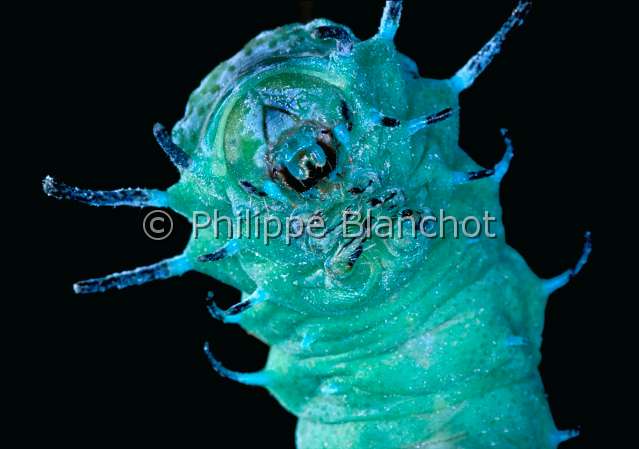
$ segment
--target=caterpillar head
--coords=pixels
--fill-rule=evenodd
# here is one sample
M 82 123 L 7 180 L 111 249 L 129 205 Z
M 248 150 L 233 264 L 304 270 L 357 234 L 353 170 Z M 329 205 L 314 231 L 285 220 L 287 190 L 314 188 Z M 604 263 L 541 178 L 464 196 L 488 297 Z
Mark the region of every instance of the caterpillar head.
M 369 40 L 359 41 L 347 27 L 325 20 L 287 26 L 260 34 L 238 54 L 216 68 L 190 97 L 185 116 L 169 135 L 161 126 L 155 129 L 157 139 L 181 171 L 181 180 L 166 192 L 130 190 L 126 199 L 112 191 L 109 204 L 152 205 L 173 208 L 199 225 L 203 214 L 214 221 L 219 234 L 201 228 L 195 233 L 183 255 L 150 268 L 79 284 L 77 290 L 87 292 L 131 285 L 192 270 L 203 272 L 246 292 L 261 291 L 297 310 L 341 311 L 375 299 L 381 300 L 420 271 L 415 267 L 431 254 L 434 246 L 447 244 L 413 232 L 421 219 L 440 209 L 467 215 L 497 205 L 497 182 L 470 186 L 470 174 L 483 173 L 458 147 L 458 96 L 490 62 L 508 32 L 520 23 L 530 4 L 523 1 L 495 39 L 451 79 L 437 80 L 421 78 L 414 62 L 396 50 L 393 40 L 399 24 L 403 2 L 392 0 L 386 4 L 379 32 Z M 44 189 L 54 195 L 105 203 L 104 192 L 88 192 L 57 185 L 49 178 Z M 283 231 L 264 240 L 264 232 L 277 231 L 278 222 Z M 362 232 L 354 237 L 345 220 Z M 318 231 L 297 233 L 301 225 L 306 232 L 312 223 Z M 461 199 L 470 197 L 467 189 L 473 189 L 473 204 Z M 254 236 L 258 227 L 263 236 Z
M 257 216 L 279 222 L 285 228 L 280 238 L 264 239 L 246 235 L 246 229 L 233 229 L 240 251 L 235 256 L 242 270 L 255 284 L 272 293 L 281 285 L 287 290 L 297 285 L 296 307 L 335 305 L 341 308 L 379 291 L 382 284 L 393 285 L 412 263 L 423 258 L 430 244 L 425 237 L 377 238 L 375 232 L 345 233 L 344 218 L 362 223 L 354 228 L 401 226 L 394 218 L 426 215 L 435 205 L 429 185 L 429 160 L 448 156 L 440 152 L 456 144 L 457 126 L 457 94 L 449 81 L 430 81 L 420 78 L 412 61 L 396 51 L 392 38 L 380 31 L 374 38 L 361 42 L 346 28 L 323 19 L 304 25 L 294 25 L 260 35 L 245 50 L 215 71 L 193 95 L 185 118 L 174 128 L 174 141 L 191 153 L 206 197 L 216 197 L 215 206 L 234 217 Z M 203 235 L 190 246 L 197 256 L 220 245 Z M 318 230 L 286 241 L 285 233 L 301 223 L 306 229 L 315 222 Z M 185 179 L 176 187 L 184 193 L 192 188 Z M 382 28 L 392 27 L 397 17 L 388 19 Z M 196 199 L 197 210 L 207 210 Z M 184 210 L 189 217 L 194 210 Z

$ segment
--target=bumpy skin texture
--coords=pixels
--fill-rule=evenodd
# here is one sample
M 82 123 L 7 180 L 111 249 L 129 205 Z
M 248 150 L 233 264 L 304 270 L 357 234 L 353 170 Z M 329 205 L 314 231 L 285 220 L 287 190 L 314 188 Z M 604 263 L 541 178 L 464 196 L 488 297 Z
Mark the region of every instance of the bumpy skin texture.
M 280 28 L 257 36 L 236 56 L 216 68 L 190 97 L 185 117 L 173 128 L 172 138 L 156 127 L 156 138 L 181 171 L 181 180 L 166 192 L 127 189 L 114 192 L 93 192 L 70 187 L 45 178 L 44 190 L 54 197 L 79 200 L 92 205 L 167 206 L 191 218 L 198 212 L 218 211 L 220 216 L 253 216 L 308 219 L 321 215 L 331 232 L 319 239 L 307 235 L 285 243 L 284 237 L 265 242 L 249 236 L 244 226 L 234 229 L 236 239 L 217 238 L 205 230 L 191 240 L 183 255 L 149 267 L 76 284 L 78 294 L 126 287 L 195 270 L 234 286 L 244 292 L 241 306 L 225 312 L 213 307 L 214 316 L 239 325 L 271 347 L 265 370 L 248 374 L 229 372 L 210 356 L 214 368 L 226 377 L 267 388 L 287 410 L 298 416 L 297 449 L 552 449 L 573 434 L 555 430 L 537 369 L 545 306 L 549 293 L 565 284 L 583 264 L 551 281 L 537 278 L 518 254 L 506 244 L 500 219 L 499 188 L 511 153 L 492 171 L 481 170 L 458 146 L 458 96 L 485 67 L 530 4 L 522 1 L 502 30 L 484 49 L 450 80 L 421 79 L 414 63 L 395 49 L 393 37 L 398 25 L 402 2 L 390 0 L 387 5 L 379 34 L 360 42 L 348 28 L 323 20 Z M 345 238 L 341 229 L 342 212 L 347 209 L 374 216 L 424 216 L 439 209 L 454 217 L 498 217 L 491 229 L 498 237 L 454 238 L 449 225 L 446 238 Z
M 239 325 L 272 347 L 265 370 L 266 388 L 291 412 L 298 416 L 297 443 L 299 449 L 440 448 L 555 448 L 552 436 L 556 433 L 537 370 L 547 291 L 520 256 L 505 243 L 500 223 L 495 224 L 498 239 L 410 239 L 381 242 L 364 251 L 348 275 L 343 275 L 336 252 L 344 241 L 338 234 L 315 246 L 303 238 L 288 246 L 277 240 L 266 246 L 254 239 L 242 239 L 240 253 L 213 264 L 203 264 L 196 259 L 223 244 L 201 235 L 187 250 L 194 268 L 247 292 L 266 292 L 269 299 L 242 313 Z M 403 121 L 458 106 L 458 91 L 448 82 L 419 78 L 414 62 L 396 51 L 393 41 L 377 38 L 359 43 L 347 28 L 321 20 L 304 25 L 292 25 L 261 34 L 236 56 L 213 71 L 191 97 L 185 118 L 173 129 L 173 140 L 193 157 L 194 166 L 170 192 L 171 206 L 190 217 L 194 211 L 217 209 L 233 214 L 258 211 L 283 218 L 322 211 L 328 222 L 337 220 L 347 206 L 364 212 L 371 207 L 369 200 L 398 190 L 397 206 L 419 211 L 444 209 L 453 216 L 484 216 L 484 210 L 499 218 L 498 183 L 492 178 L 456 185 L 452 180 L 456 173 L 481 170 L 458 146 L 458 115 L 412 135 L 405 127 L 381 127 L 371 110 Z M 264 133 L 264 106 L 286 110 L 295 115 L 296 124 L 284 123 L 274 135 L 305 122 L 330 131 L 351 120 L 350 145 L 337 144 L 337 172 L 304 195 L 283 187 L 281 192 L 287 201 L 251 195 L 239 183 L 246 180 L 259 189 L 273 178 L 262 156 L 275 146 Z M 340 27 L 354 44 L 316 37 L 319 27 Z M 354 186 L 366 187 L 372 178 L 372 186 L 357 196 L 348 191 Z M 511 336 L 519 336 L 525 345 L 508 345 Z M 348 118 L 341 111 L 342 100 L 349 106 Z

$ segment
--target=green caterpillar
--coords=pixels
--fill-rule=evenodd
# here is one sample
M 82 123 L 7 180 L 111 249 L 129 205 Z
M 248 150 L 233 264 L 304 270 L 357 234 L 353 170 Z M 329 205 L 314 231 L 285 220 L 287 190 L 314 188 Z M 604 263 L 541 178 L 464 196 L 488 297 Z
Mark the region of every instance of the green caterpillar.
M 504 130 L 507 152 L 494 169 L 479 168 L 459 146 L 459 93 L 469 88 L 492 60 L 511 31 L 521 25 L 532 3 L 522 0 L 499 32 L 457 74 L 446 80 L 421 79 L 414 61 L 396 51 L 394 41 L 403 8 L 401 0 L 388 0 L 377 35 L 361 42 L 348 28 L 323 19 L 283 27 L 258 35 L 242 51 L 209 74 L 190 98 L 184 118 L 169 132 L 159 124 L 153 129 L 157 141 L 181 173 L 180 181 L 166 191 L 139 189 L 95 191 L 70 187 L 47 176 L 43 190 L 53 197 L 97 205 L 171 208 L 194 222 L 194 235 L 183 254 L 154 265 L 74 284 L 74 291 L 85 294 L 129 287 L 198 270 L 243 291 L 243 301 L 223 311 L 210 299 L 210 313 L 224 322 L 238 324 L 271 347 L 266 367 L 258 373 L 240 373 L 228 370 L 215 359 L 208 344 L 204 347 L 214 369 L 227 378 L 268 389 L 286 409 L 299 418 L 296 436 L 297 449 L 553 449 L 577 433 L 555 429 L 537 369 L 546 300 L 551 293 L 569 282 L 585 264 L 591 249 L 589 233 L 583 254 L 576 267 L 548 281 L 534 275 L 520 255 L 506 245 L 500 217 L 499 188 L 513 155 L 512 144 Z M 384 238 L 371 231 L 401 231 L 406 223 L 422 223 L 439 209 L 454 217 L 496 216 L 492 232 L 468 238 L 450 238 L 450 223 L 440 228 L 448 238 L 431 238 L 421 233 L 407 238 L 395 232 Z M 198 221 L 204 211 L 231 217 L 253 216 L 305 224 L 317 219 L 326 225 L 320 237 L 302 234 L 291 240 L 280 234 L 267 243 L 238 221 L 221 221 L 217 237 Z M 350 237 L 343 211 L 362 214 L 349 225 L 365 231 Z M 382 217 L 397 218 L 386 225 Z

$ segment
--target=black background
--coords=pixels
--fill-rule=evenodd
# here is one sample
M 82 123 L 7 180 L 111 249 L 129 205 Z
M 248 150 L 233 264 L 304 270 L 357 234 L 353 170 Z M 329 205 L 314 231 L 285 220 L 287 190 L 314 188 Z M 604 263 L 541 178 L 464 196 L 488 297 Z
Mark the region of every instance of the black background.
M 104 189 L 135 186 L 165 188 L 176 182 L 179 176 L 154 142 L 150 129 L 156 120 L 170 126 L 181 117 L 189 94 L 215 65 L 235 53 L 258 32 L 301 19 L 308 11 L 297 1 L 248 3 L 237 1 L 147 8 L 109 5 L 39 7 L 25 30 L 19 68 L 27 87 L 20 91 L 27 109 L 16 112 L 29 128 L 18 135 L 37 169 L 30 179 L 28 209 L 39 216 L 21 253 L 28 258 L 17 276 L 29 317 L 14 340 L 27 342 L 18 371 L 22 381 L 12 389 L 21 399 L 14 412 L 28 427 L 23 438 L 90 448 L 100 443 L 248 448 L 258 444 L 292 449 L 295 421 L 264 391 L 238 385 L 213 374 L 201 350 L 204 340 L 212 341 L 217 356 L 230 368 L 249 371 L 263 367 L 267 348 L 235 327 L 212 321 L 205 309 L 205 294 L 212 289 L 225 307 L 238 299 L 238 293 L 197 273 L 156 284 L 98 296 L 78 297 L 70 290 L 74 281 L 144 265 L 181 252 L 189 237 L 189 224 L 178 216 L 172 238 L 160 243 L 145 238 L 140 225 L 145 212 L 137 209 L 99 209 L 48 199 L 38 191 L 40 179 L 49 173 L 73 185 Z M 481 165 L 492 166 L 504 153 L 499 128 L 510 128 L 517 152 L 502 193 L 508 239 L 540 277 L 551 277 L 574 265 L 580 254 L 585 230 L 592 230 L 595 249 L 589 264 L 571 285 L 553 295 L 548 306 L 541 371 L 558 428 L 579 428 L 583 435 L 562 448 L 601 447 L 614 436 L 602 418 L 608 412 L 609 345 L 603 340 L 613 326 L 601 306 L 614 294 L 604 282 L 605 244 L 596 222 L 606 202 L 602 191 L 605 147 L 597 132 L 601 110 L 597 86 L 601 64 L 593 64 L 592 50 L 606 30 L 590 25 L 599 11 L 575 8 L 563 2 L 537 2 L 526 26 L 512 37 L 502 54 L 462 98 L 462 145 Z M 439 78 L 450 76 L 493 35 L 513 9 L 515 1 L 406 1 L 397 47 L 417 61 L 423 76 Z M 317 1 L 313 2 L 312 17 L 325 17 L 349 25 L 361 39 L 375 33 L 384 2 Z

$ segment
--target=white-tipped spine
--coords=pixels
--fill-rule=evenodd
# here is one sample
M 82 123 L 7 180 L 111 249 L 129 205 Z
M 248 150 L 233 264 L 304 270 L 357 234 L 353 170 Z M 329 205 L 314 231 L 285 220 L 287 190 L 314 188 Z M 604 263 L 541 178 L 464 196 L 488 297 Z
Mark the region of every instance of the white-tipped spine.
M 456 91 L 460 92 L 469 88 L 500 52 L 504 43 L 513 30 L 522 25 L 532 6 L 532 1 L 526 0 L 519 3 L 509 18 L 491 40 L 484 45 L 481 50 L 466 63 L 450 80 L 453 87 Z

